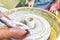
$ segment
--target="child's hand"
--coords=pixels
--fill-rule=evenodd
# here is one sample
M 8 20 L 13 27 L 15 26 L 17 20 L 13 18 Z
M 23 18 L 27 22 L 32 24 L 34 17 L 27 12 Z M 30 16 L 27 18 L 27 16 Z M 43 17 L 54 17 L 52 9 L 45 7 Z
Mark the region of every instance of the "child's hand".
M 34 1 L 29 1 L 27 4 L 28 7 L 33 7 L 34 3 Z
M 53 13 L 56 13 L 57 9 L 54 7 L 57 5 L 53 4 L 52 4 L 49 11 Z
M 60 6 L 56 4 L 52 4 L 49 11 L 55 14 L 59 7 Z

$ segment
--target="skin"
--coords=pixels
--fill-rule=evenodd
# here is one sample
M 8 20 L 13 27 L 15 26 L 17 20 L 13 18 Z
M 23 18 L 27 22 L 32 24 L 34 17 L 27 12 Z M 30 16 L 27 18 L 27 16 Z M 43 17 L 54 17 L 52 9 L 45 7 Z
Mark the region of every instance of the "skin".
M 0 28 L 0 40 L 2 39 L 13 38 L 19 39 L 23 40 L 28 34 L 28 32 L 20 28 L 10 28 L 4 29 L 6 28 Z M 7 36 L 6 37 L 6 35 L 7 35 Z
M 56 13 L 57 10 L 59 10 L 55 8 L 56 4 L 59 4 L 59 0 L 54 0 L 54 3 L 51 4 L 50 9 L 49 11 L 53 13 Z
M 8 28 L 6 29 L 0 28 L 0 40 L 8 38 L 18 38 L 15 40 L 19 39 L 17 40 L 23 40 L 29 33 L 28 29 L 23 29 L 17 26 L 18 27 Z M 5 17 L 9 20 L 12 20 L 7 16 L 3 14 L 5 13 L 0 12 L 0 18 L 4 16 Z M 23 25 L 23 27 L 24 27 L 24 26 Z M 6 37 L 6 35 L 7 35 L 7 36 Z
M 29 0 L 28 5 L 27 3 L 28 7 L 33 7 L 34 3 L 34 0 Z
M 54 0 L 54 1 L 50 6 L 50 7 L 49 11 L 53 13 L 56 13 L 57 10 L 59 10 L 55 8 L 56 4 L 59 4 L 59 0 Z M 28 3 L 28 7 L 33 7 L 34 3 L 34 0 L 30 0 Z

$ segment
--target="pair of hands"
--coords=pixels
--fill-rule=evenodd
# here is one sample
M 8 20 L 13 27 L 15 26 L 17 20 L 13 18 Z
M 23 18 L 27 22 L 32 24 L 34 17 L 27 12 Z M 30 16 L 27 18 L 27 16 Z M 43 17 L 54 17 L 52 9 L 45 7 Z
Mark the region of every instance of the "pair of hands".
M 11 19 L 3 13 L 4 13 L 0 12 L 0 20 L 2 23 L 5 23 L 7 25 L 9 24 L 10 25 L 9 23 L 12 22 L 16 24 L 16 27 L 12 25 L 12 28 L 4 29 L 2 27 L 0 30 L 1 33 L 0 33 L 0 39 L 4 39 L 4 38 L 18 38 L 16 39 L 17 40 L 17 39 L 23 39 L 29 35 L 30 32 L 29 32 L 28 27 L 25 25 L 21 23 L 18 23 L 14 21 L 15 22 L 11 21 Z M 7 19 L 7 20 L 1 20 L 2 17 L 5 17 L 4 19 Z M 6 23 L 7 21 L 8 23 Z M 1 35 L 3 35 L 2 37 Z M 4 21 L 6 21 L 4 22 Z M 10 31 L 12 31 L 10 32 Z M 12 34 L 12 33 L 14 33 Z M 8 20 L 8 21 L 7 20 Z M 9 20 L 10 20 L 10 21 Z M 2 32 L 1 31 L 2 31 Z M 7 35 L 7 36 L 6 35 Z
M 56 3 L 55 5 L 54 3 L 50 5 L 50 7 L 49 11 L 55 14 L 58 9 L 56 7 Z M 34 3 L 34 1 L 31 1 L 27 3 L 28 7 L 33 7 Z

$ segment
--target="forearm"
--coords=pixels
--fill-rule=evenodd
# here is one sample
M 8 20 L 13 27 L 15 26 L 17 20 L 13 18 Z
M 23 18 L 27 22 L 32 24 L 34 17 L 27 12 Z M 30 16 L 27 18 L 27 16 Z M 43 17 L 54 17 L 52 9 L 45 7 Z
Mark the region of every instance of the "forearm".
M 12 38 L 22 39 L 26 37 L 28 35 L 28 31 L 26 31 L 20 28 L 11 28 L 5 29 L 1 28 L 0 31 L 0 39 Z
M 60 2 L 59 0 L 54 0 L 54 3 L 59 4 Z

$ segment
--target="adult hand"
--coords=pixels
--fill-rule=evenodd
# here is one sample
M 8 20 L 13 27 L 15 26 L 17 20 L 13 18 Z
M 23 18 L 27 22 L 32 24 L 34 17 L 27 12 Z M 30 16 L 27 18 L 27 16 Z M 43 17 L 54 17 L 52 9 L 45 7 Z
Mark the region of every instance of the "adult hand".
M 26 30 L 24 30 L 20 28 L 16 27 L 17 28 L 6 28 L 8 29 L 4 28 L 0 28 L 0 39 L 12 38 L 23 39 L 29 35 L 29 32 Z

